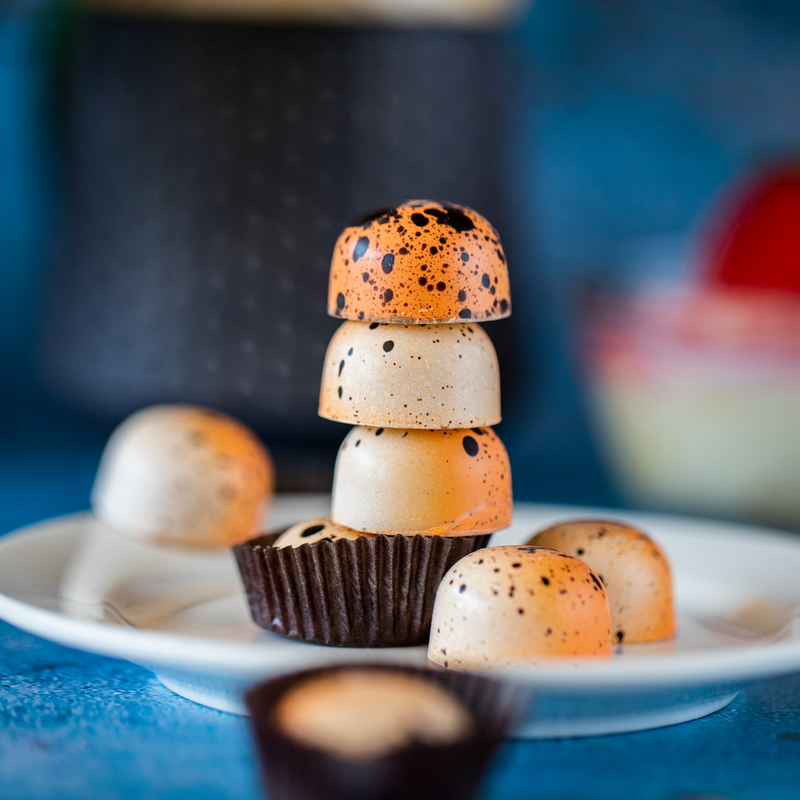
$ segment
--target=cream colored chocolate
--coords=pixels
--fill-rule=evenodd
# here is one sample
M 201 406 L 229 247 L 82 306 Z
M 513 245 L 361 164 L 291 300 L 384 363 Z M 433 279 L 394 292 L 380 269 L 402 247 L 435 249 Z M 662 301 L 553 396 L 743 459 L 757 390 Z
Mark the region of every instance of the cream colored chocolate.
M 597 519 L 591 520 L 572 520 L 551 527 L 534 535 L 527 544 L 557 549 L 576 556 L 586 562 L 601 578 L 607 590 L 611 609 L 612 639 L 616 642 L 630 643 L 656 641 L 674 636 L 676 628 L 671 573 L 668 561 L 660 546 L 640 530 L 624 523 Z
M 270 500 L 274 482 L 272 462 L 267 451 L 250 430 L 233 418 L 211 410 L 185 405 L 160 405 L 141 410 L 127 419 L 115 430 L 105 448 L 92 493 L 92 506 L 96 516 L 109 526 L 134 538 L 152 542 L 203 547 L 226 547 L 250 538 L 260 525 Z
M 497 531 L 510 525 L 512 513 L 511 473 L 507 454 L 503 444 L 491 428 L 447 430 L 408 430 L 366 426 L 353 428 L 342 443 L 336 462 L 333 485 L 331 518 L 335 523 L 355 530 L 391 534 L 464 535 Z
M 304 745 L 325 751 L 344 760 L 357 760 L 377 758 L 416 743 L 427 745 L 447 745 L 466 739 L 475 732 L 475 723 L 471 713 L 458 698 L 437 683 L 416 676 L 381 670 L 353 669 L 307 680 L 288 690 L 278 702 L 273 712 L 273 724 L 287 736 Z
M 360 537 L 372 535 L 366 533 L 355 531 L 333 523 L 329 518 L 321 518 L 296 524 L 288 529 L 277 538 L 273 545 L 277 548 L 290 547 L 298 547 L 304 544 L 311 544 L 321 541 L 333 541 L 341 539 L 354 540 Z
M 501 420 L 499 370 L 495 351 L 489 336 L 476 324 L 393 325 L 347 321 L 335 333 L 328 347 L 323 370 L 319 414 L 329 419 L 356 424 L 403 428 L 465 428 L 497 424 Z
M 524 666 L 551 658 L 610 658 L 611 650 L 609 605 L 604 587 L 593 571 L 578 558 L 551 549 L 523 546 L 501 546 L 479 550 L 458 561 L 443 578 L 435 599 L 428 659 L 450 669 L 469 670 Z
M 504 254 L 497 233 L 487 220 L 469 208 L 430 201 L 410 201 L 396 207 L 385 207 L 361 216 L 341 233 L 334 249 L 329 282 L 328 313 L 345 319 L 377 322 L 432 323 L 479 321 L 504 318 L 511 312 L 508 274 Z
M 82 5 L 106 12 L 122 12 L 128 14 L 158 15 L 206 19 L 249 19 L 268 22 L 318 23 L 360 25 L 427 26 L 433 24 L 457 27 L 490 27 L 508 25 L 519 17 L 528 4 L 522 0 L 437 0 L 436 4 L 425 0 L 332 0 L 83 0 Z

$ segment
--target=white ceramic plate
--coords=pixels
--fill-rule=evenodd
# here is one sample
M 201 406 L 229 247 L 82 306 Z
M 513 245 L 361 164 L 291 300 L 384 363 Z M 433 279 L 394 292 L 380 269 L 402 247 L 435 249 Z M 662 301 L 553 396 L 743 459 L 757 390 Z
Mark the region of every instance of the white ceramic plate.
M 64 645 L 134 661 L 154 671 L 166 686 L 195 701 L 228 711 L 242 712 L 241 693 L 256 681 L 284 671 L 334 662 L 371 660 L 426 663 L 425 648 L 365 649 L 329 648 L 294 642 L 261 630 L 252 623 L 231 552 L 195 552 L 144 545 L 118 536 L 84 513 L 38 523 L 0 539 L 0 617 L 22 629 Z M 527 737 L 588 735 L 643 729 L 697 718 L 725 706 L 748 681 L 800 669 L 800 626 L 794 626 L 794 612 L 800 605 L 800 537 L 752 527 L 666 516 L 517 503 L 513 527 L 494 536 L 492 544 L 522 543 L 536 530 L 559 519 L 578 516 L 601 516 L 628 520 L 648 530 L 666 549 L 675 574 L 680 633 L 672 642 L 617 647 L 610 663 L 555 663 L 509 674 L 508 678 L 531 685 L 536 693 L 536 710 L 519 733 Z M 285 495 L 277 498 L 268 523 L 274 527 L 327 514 L 329 495 Z

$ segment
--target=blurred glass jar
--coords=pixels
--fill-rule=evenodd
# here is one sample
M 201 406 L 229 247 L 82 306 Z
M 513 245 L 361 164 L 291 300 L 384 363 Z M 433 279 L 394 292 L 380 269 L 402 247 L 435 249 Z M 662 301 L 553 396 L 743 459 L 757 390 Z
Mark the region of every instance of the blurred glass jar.
M 580 348 L 599 439 L 610 471 L 628 502 L 638 505 L 752 520 L 786 526 L 800 527 L 800 297 L 792 293 L 653 285 L 625 293 L 596 292 L 586 310 Z

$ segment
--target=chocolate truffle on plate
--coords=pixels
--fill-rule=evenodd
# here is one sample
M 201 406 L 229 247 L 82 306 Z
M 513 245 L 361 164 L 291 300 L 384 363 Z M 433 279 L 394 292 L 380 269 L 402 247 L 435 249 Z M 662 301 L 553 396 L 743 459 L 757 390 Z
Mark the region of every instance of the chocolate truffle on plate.
M 358 217 L 341 233 L 334 249 L 329 282 L 328 314 L 346 319 L 394 323 L 434 323 L 480 321 L 504 318 L 510 314 L 509 281 L 505 258 L 497 233 L 488 221 L 472 209 L 451 204 L 429 201 L 409 201 L 395 207 L 383 207 Z
M 311 643 L 344 647 L 395 647 L 421 645 L 427 643 L 436 591 L 445 572 L 463 556 L 486 545 L 490 534 L 447 536 L 395 536 L 357 532 L 323 518 L 297 524 L 283 533 L 268 533 L 233 547 L 253 620 L 260 627 L 287 637 Z
M 501 421 L 499 369 L 493 343 L 477 323 L 461 324 L 404 325 L 346 321 L 337 330 L 328 347 L 323 370 L 319 409 L 320 415 L 329 419 L 355 424 L 403 428 L 466 428 L 496 424 Z
M 661 547 L 641 530 L 625 523 L 617 521 L 592 519 L 567 520 L 534 535 L 527 544 L 553 548 L 576 556 L 584 561 L 599 575 L 605 586 L 610 604 L 612 627 L 612 640 L 616 642 L 635 643 L 657 641 L 674 636 L 676 628 L 670 565 Z
M 274 480 L 272 461 L 266 449 L 248 428 L 229 416 L 209 409 L 186 405 L 159 405 L 146 408 L 130 416 L 112 434 L 103 453 L 92 493 L 92 507 L 96 516 L 110 527 L 132 538 L 155 543 L 199 547 L 226 547 L 252 537 L 262 521 L 272 495 Z
M 408 430 L 358 425 L 352 429 L 342 443 L 335 465 L 331 518 L 336 523 L 356 530 L 377 533 L 413 535 L 417 534 L 453 536 L 492 532 L 509 526 L 512 514 L 511 472 L 507 452 L 492 428 L 437 430 Z
M 580 559 L 558 551 L 540 547 L 520 546 L 500 546 L 473 552 L 454 565 L 442 580 L 435 601 L 428 655 L 432 662 L 456 670 L 480 670 L 531 665 L 551 658 L 609 658 L 611 654 L 610 613 L 606 592 L 597 575 Z
M 363 664 L 314 669 L 273 679 L 253 689 L 247 696 L 267 794 L 276 800 L 449 800 L 468 800 L 472 798 L 498 744 L 525 707 L 527 696 L 519 687 L 475 676 L 421 668 Z

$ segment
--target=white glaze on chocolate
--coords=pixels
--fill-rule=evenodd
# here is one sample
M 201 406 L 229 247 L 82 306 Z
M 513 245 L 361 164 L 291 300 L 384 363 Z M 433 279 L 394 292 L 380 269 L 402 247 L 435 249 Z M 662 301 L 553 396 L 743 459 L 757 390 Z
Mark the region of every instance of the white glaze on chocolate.
M 492 532 L 506 527 L 511 523 L 512 503 L 510 463 L 503 444 L 491 428 L 444 430 L 408 430 L 366 426 L 353 428 L 343 442 L 337 458 L 333 486 L 331 520 L 354 530 L 392 534 L 461 535 Z
M 278 702 L 273 712 L 274 725 L 286 735 L 307 746 L 322 750 L 345 760 L 358 760 L 376 758 L 416 743 L 441 746 L 463 740 L 473 733 L 475 724 L 471 713 L 457 697 L 438 684 L 421 677 L 381 670 L 353 669 L 307 680 L 290 689 Z
M 574 557 L 554 550 L 524 546 L 503 546 L 478 550 L 456 563 L 443 578 L 436 596 L 428 655 L 430 660 L 448 668 L 462 670 L 482 670 L 530 665 L 551 658 L 611 657 L 609 606 L 605 590 L 599 579 L 585 563 Z
M 588 564 L 601 578 L 608 594 L 611 612 L 613 641 L 629 643 L 656 641 L 674 636 L 676 628 L 671 573 L 668 561 L 662 549 L 642 531 L 624 523 L 598 519 L 566 521 L 538 533 L 529 540 L 528 544 L 552 548 L 577 556 Z
M 289 528 L 277 538 L 273 545 L 277 548 L 288 547 L 298 547 L 304 544 L 313 544 L 320 541 L 334 541 L 340 539 L 354 540 L 363 536 L 370 536 L 370 534 L 360 532 L 335 524 L 328 518 L 320 518 L 299 523 Z
M 478 324 L 397 325 L 347 321 L 335 333 L 328 347 L 323 369 L 319 413 L 328 419 L 355 424 L 402 428 L 440 429 L 465 428 L 497 424 L 501 420 L 499 369 L 493 343 Z
M 143 409 L 127 419 L 114 431 L 104 450 L 92 494 L 92 506 L 96 516 L 109 526 L 133 538 L 159 543 L 206 547 L 226 547 L 252 537 L 263 519 L 274 485 L 272 462 L 265 448 L 248 428 L 229 416 L 207 409 L 184 405 L 161 405 Z

